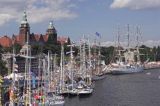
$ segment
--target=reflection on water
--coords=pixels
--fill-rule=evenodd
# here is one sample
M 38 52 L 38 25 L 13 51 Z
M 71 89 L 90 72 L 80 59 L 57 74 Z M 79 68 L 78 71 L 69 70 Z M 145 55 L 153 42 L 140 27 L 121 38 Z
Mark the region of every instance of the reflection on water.
M 107 75 L 107 77 L 103 80 L 97 81 L 95 87 L 95 89 L 92 95 L 88 97 L 80 97 L 76 96 L 71 98 L 66 97 L 66 102 L 65 106 L 160 106 L 160 72 L 159 68 L 154 70 L 147 71 L 140 73 L 124 75 L 112 76 L 114 75 Z M 148 73 L 150 74 L 145 74 Z

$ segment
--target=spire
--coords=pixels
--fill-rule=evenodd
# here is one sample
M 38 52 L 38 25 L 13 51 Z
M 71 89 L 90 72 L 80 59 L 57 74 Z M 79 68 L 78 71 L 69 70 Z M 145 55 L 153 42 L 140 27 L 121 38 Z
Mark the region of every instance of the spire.
M 27 16 L 26 11 L 24 11 L 22 19 L 21 24 L 27 24 L 28 23 L 27 20 Z
M 48 28 L 49 29 L 54 29 L 53 22 L 54 21 L 50 21 Z

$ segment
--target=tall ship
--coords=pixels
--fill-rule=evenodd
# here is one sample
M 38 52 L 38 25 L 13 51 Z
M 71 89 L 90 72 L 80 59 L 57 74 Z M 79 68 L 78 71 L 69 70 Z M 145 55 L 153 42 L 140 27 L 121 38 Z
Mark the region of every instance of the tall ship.
M 140 60 L 140 55 L 141 55 L 139 51 L 139 44 L 138 35 L 137 38 L 137 46 L 135 48 L 131 48 L 129 42 L 130 44 L 129 33 L 129 24 L 128 26 L 128 36 L 127 34 L 128 40 L 128 44 L 126 49 L 123 49 L 120 45 L 120 41 L 119 32 L 118 35 L 118 47 L 117 45 L 115 52 L 116 50 L 116 62 L 114 62 L 110 64 L 109 63 L 109 67 L 108 69 L 111 73 L 112 74 L 126 74 L 133 73 L 142 72 L 144 69 L 144 67 Z M 138 34 L 138 31 L 137 32 Z
M 127 74 L 131 73 L 142 72 L 144 69 L 144 67 L 142 63 L 138 61 L 136 61 L 134 60 L 135 52 L 130 50 L 131 49 L 127 50 L 128 51 L 124 53 L 124 57 L 125 61 L 124 62 L 120 60 L 116 61 L 116 63 L 112 63 L 110 64 L 111 66 L 109 69 L 112 75 L 113 74 Z

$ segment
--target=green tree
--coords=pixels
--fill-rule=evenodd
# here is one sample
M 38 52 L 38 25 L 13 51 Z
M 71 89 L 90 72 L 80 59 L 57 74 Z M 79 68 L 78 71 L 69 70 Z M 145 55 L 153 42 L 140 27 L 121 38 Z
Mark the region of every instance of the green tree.
M 149 60 L 152 61 L 154 60 L 153 52 L 152 48 L 148 47 L 144 45 L 140 46 L 140 55 L 141 53 L 140 58 L 142 62 L 145 62 L 147 59 L 151 59 Z
M 33 45 L 32 48 L 32 55 L 40 54 L 42 52 L 43 46 L 41 45 Z
M 49 44 L 45 44 L 47 45 L 44 45 L 43 50 L 42 49 L 43 53 L 47 54 L 49 52 L 47 51 L 51 51 L 54 55 L 54 53 L 59 54 L 60 54 L 61 49 L 61 45 L 56 44 L 58 45 Z
M 2 75 L 2 76 L 8 73 L 8 69 L 6 68 L 6 64 L 2 59 L 2 53 L 5 53 L 5 49 L 1 46 L 0 47 L 0 75 Z
M 0 74 L 0 106 L 2 106 L 1 99 L 2 101 L 2 94 L 1 96 L 2 92 L 1 93 L 2 88 L 3 78 Z
M 16 45 L 15 43 L 12 47 L 12 52 L 14 47 L 15 51 L 16 54 L 19 53 L 22 47 L 21 45 L 16 43 Z
M 114 47 L 112 46 L 108 47 L 101 47 L 100 51 L 101 49 L 101 53 L 104 57 L 106 64 L 108 64 L 113 60 L 114 60 L 113 56 L 114 58 Z
M 156 56 L 156 60 L 159 61 L 160 61 L 160 46 L 157 47 Z
M 8 70 L 5 65 L 7 64 L 1 60 L 0 61 L 0 75 L 4 76 L 5 75 L 8 73 Z

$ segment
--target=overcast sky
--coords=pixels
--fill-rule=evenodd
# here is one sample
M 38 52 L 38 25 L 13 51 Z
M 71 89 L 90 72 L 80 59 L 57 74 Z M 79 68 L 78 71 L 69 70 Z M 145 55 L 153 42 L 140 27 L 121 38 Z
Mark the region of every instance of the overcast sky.
M 142 34 L 142 40 L 147 41 L 153 42 L 150 40 L 156 41 L 160 41 L 160 0 L 0 0 L 0 36 L 7 35 L 11 36 L 13 34 L 19 34 L 19 26 L 22 19 L 23 11 L 26 10 L 28 17 L 28 21 L 30 24 L 31 32 L 45 34 L 47 28 L 49 23 L 49 21 L 53 21 L 55 28 L 57 29 L 58 35 L 64 36 L 68 36 L 74 40 L 78 40 L 83 34 L 93 36 L 95 35 L 95 32 L 100 32 L 103 41 L 113 41 L 117 32 L 118 26 L 120 30 L 121 34 L 125 34 L 127 30 L 126 24 L 130 24 L 130 34 L 134 34 L 136 30 L 136 26 L 140 27 Z

